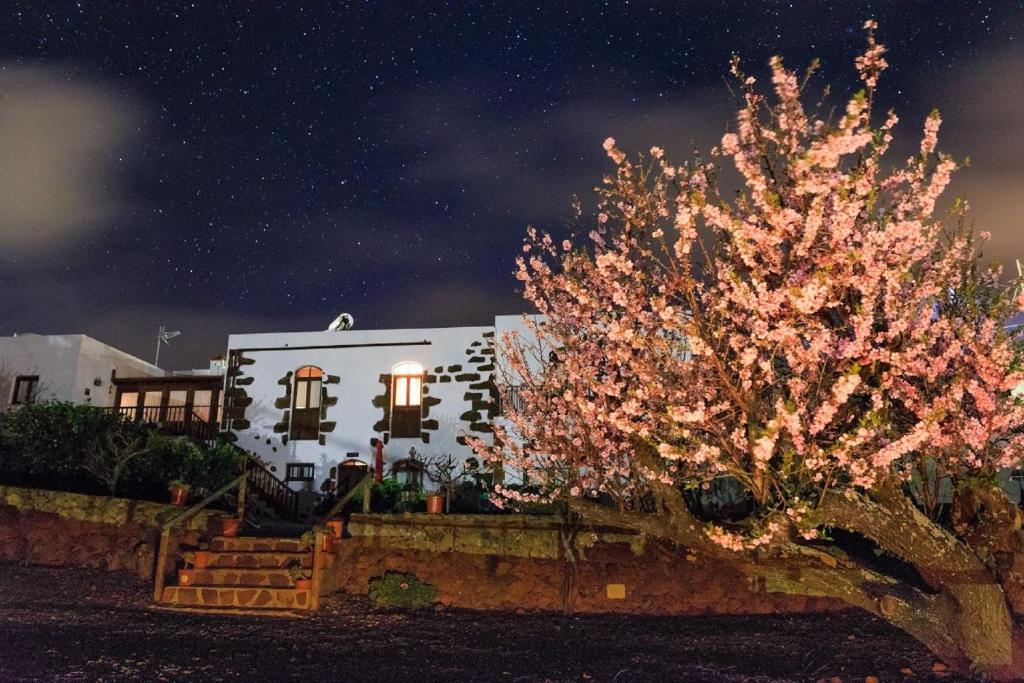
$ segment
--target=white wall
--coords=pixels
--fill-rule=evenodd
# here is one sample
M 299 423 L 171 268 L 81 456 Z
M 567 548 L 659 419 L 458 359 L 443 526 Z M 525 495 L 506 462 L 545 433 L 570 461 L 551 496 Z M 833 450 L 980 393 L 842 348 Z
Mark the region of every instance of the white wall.
M 438 421 L 437 430 L 429 430 L 429 444 L 421 438 L 391 438 L 384 447 L 386 468 L 397 460 L 406 458 L 412 446 L 424 457 L 448 452 L 462 459 L 473 455 L 470 448 L 457 442 L 457 438 L 469 429 L 469 422 L 460 417 L 472 409 L 465 397 L 466 392 L 487 393 L 469 386 L 490 379 L 493 355 L 478 353 L 489 345 L 493 327 L 463 327 L 403 330 L 354 330 L 350 331 L 233 335 L 229 339 L 229 349 L 254 362 L 241 366 L 241 381 L 252 383 L 238 385 L 252 401 L 243 414 L 249 425 L 243 429 L 234 428 L 237 444 L 273 464 L 276 475 L 283 479 L 289 462 L 316 464 L 315 489 L 328 475 L 329 469 L 343 460 L 349 452 L 358 453 L 359 458 L 372 466 L 374 451 L 370 441 L 381 433 L 373 427 L 385 416 L 382 409 L 373 405 L 374 398 L 384 393 L 385 385 L 380 382 L 380 375 L 389 373 L 399 362 L 412 361 L 423 365 L 428 375 L 425 396 L 441 400 L 439 404 L 428 407 L 426 419 Z M 278 382 L 305 365 L 313 365 L 340 379 L 338 384 L 325 384 L 328 396 L 338 401 L 327 409 L 325 420 L 337 422 L 333 431 L 321 433 L 325 442 L 285 439 L 286 434 L 273 431 L 283 420 L 285 410 L 274 403 L 285 395 L 285 387 Z M 486 362 L 472 362 L 472 358 L 486 358 Z M 465 375 L 478 375 L 480 379 L 468 379 Z
M 13 396 L 15 377 L 22 375 L 39 375 L 37 401 L 53 400 L 86 403 L 104 407 L 113 405 L 115 390 L 110 381 L 112 370 L 119 376 L 163 376 L 163 371 L 144 361 L 85 335 L 45 335 L 24 334 L 14 337 L 0 337 L 0 410 L 8 408 Z

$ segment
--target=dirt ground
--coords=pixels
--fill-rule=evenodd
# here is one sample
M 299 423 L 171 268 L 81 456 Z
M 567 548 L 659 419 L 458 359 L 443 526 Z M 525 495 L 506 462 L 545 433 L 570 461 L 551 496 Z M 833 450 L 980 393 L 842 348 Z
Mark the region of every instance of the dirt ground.
M 820 615 L 657 617 L 495 613 L 456 610 L 405 612 L 377 609 L 362 597 L 332 596 L 318 613 L 304 620 L 176 613 L 149 608 L 147 585 L 120 573 L 0 565 L 0 681 L 185 681 L 189 680 L 450 681 L 540 682 L 545 681 L 806 681 L 837 676 L 847 683 L 875 675 L 882 681 L 955 680 L 932 675 L 933 658 L 911 638 L 866 615 L 851 613 Z

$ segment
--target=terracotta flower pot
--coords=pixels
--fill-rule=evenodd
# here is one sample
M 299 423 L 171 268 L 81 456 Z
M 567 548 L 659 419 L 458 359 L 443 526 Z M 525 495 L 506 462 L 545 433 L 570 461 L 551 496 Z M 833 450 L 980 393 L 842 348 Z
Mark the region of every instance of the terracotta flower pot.
M 225 537 L 235 537 L 238 533 L 241 527 L 241 521 L 238 517 L 221 518 L 221 535 Z
M 440 495 L 432 495 L 427 497 L 426 504 L 427 502 L 427 514 L 442 514 L 444 511 L 444 496 Z
M 189 491 L 188 489 L 180 487 L 174 487 L 169 490 L 171 504 L 177 506 L 185 506 L 188 499 Z
M 320 537 L 323 539 L 322 544 L 321 550 L 326 553 L 330 553 L 334 551 L 335 537 L 330 534 L 324 534 Z
M 206 550 L 197 550 L 194 554 L 195 558 L 194 563 L 195 568 L 204 568 L 209 566 L 211 559 L 210 551 Z
M 326 525 L 332 532 L 337 539 L 342 539 L 344 524 L 343 520 L 333 520 L 326 523 Z
M 190 586 L 194 584 L 195 574 L 195 569 L 182 569 L 178 571 L 178 586 Z
M 294 580 L 294 586 L 295 590 L 302 590 L 307 591 L 311 589 L 312 585 L 312 578 L 300 578 Z

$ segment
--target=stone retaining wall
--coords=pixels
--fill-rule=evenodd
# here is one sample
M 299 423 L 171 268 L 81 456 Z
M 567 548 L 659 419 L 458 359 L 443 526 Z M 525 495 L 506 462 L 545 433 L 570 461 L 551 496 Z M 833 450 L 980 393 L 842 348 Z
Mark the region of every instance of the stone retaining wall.
M 132 572 L 144 579 L 152 578 L 160 522 L 178 512 L 181 508 L 145 501 L 6 486 L 0 486 L 0 561 L 59 566 L 75 566 Z M 171 535 L 169 566 L 173 567 L 179 556 L 179 544 L 197 544 L 215 513 L 204 511 L 198 514 L 183 528 Z
M 370 580 L 392 570 L 409 573 L 438 588 L 441 605 L 481 609 L 564 610 L 580 612 L 615 612 L 671 615 L 709 613 L 757 613 L 811 611 L 843 608 L 839 603 L 822 598 L 755 593 L 735 568 L 651 541 L 644 542 L 636 533 L 609 528 L 581 529 L 573 537 L 554 517 L 521 515 L 496 516 L 407 514 L 403 515 L 352 515 L 347 529 L 352 536 L 338 544 L 338 554 L 324 584 L 327 589 L 366 595 Z M 565 538 L 573 551 L 567 554 Z

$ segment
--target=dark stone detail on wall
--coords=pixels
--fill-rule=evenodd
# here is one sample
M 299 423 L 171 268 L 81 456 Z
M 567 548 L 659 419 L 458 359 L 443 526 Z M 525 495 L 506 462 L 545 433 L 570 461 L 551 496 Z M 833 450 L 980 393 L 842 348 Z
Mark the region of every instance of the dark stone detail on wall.
M 428 395 L 429 393 L 429 386 L 425 385 L 423 385 L 421 391 L 423 395 Z
M 322 432 L 332 432 L 335 430 L 337 423 L 334 421 L 321 421 L 318 429 Z
M 461 445 L 467 445 L 467 441 L 465 436 L 461 435 L 460 435 L 456 437 L 456 442 Z
M 444 367 L 442 366 L 438 366 L 434 368 L 434 373 L 435 373 L 439 374 L 444 372 Z
M 274 405 L 275 409 L 282 410 L 286 410 L 290 408 L 291 401 L 290 397 L 284 396 L 286 397 L 281 397 L 275 400 Z
M 482 382 L 473 383 L 468 386 L 472 390 L 489 390 L 492 382 L 487 381 Z
M 289 370 L 284 377 L 280 377 L 277 383 L 284 386 L 288 387 L 290 392 L 292 381 L 292 377 L 293 373 Z
M 250 426 L 250 420 L 244 419 L 238 419 L 233 421 L 233 428 L 241 430 L 247 430 Z
M 496 334 L 492 331 L 484 331 L 481 336 L 485 338 L 493 338 Z
M 482 372 L 492 372 L 496 369 L 494 363 L 490 363 L 488 364 L 479 366 L 478 370 Z
M 422 401 L 423 405 L 423 415 L 425 416 L 429 414 L 430 408 L 437 405 L 441 403 L 441 399 L 430 396 L 425 396 Z
M 476 401 L 482 398 L 484 394 L 477 392 L 466 392 L 463 397 L 465 401 L 471 402 Z
M 265 442 L 266 445 L 271 445 L 272 442 L 271 439 L 266 439 Z
M 430 436 L 429 432 L 424 432 L 421 434 L 421 438 L 424 443 L 429 443 L 430 441 Z
M 374 448 L 375 448 L 378 441 L 378 437 L 371 437 L 370 442 L 370 446 Z
M 489 346 L 480 350 L 480 353 L 484 355 L 495 355 L 495 351 L 493 347 Z
M 470 410 L 472 411 L 467 411 L 460 415 L 460 420 L 471 422 L 475 422 L 481 419 L 482 415 L 476 410 Z
M 436 383 L 438 378 L 437 379 L 437 375 L 433 374 L 427 374 L 425 377 L 425 383 Z
M 221 434 L 221 438 L 231 443 L 237 442 L 237 435 L 230 431 Z
M 470 358 L 468 362 L 475 363 L 477 364 L 486 362 L 485 358 L 481 356 L 474 356 Z
M 287 444 L 289 440 L 289 437 L 286 433 L 282 438 L 282 445 L 287 445 Z
M 492 404 L 490 398 L 482 400 L 474 401 L 473 400 L 472 405 L 473 410 L 482 411 L 490 411 Z
M 491 422 L 475 422 L 470 425 L 470 430 L 475 432 L 488 433 L 493 431 Z
M 439 430 L 439 424 L 437 420 L 433 419 L 429 419 L 427 420 L 423 420 L 422 425 L 423 430 Z
M 274 433 L 283 434 L 287 433 L 288 429 L 288 423 L 278 423 L 273 426 Z
M 253 399 L 246 395 L 234 398 L 233 403 L 235 407 L 243 409 L 249 406 L 253 403 Z
M 456 365 L 451 365 L 447 367 L 448 372 L 452 373 L 461 371 L 464 367 L 460 364 L 454 364 Z
M 340 377 L 333 375 L 328 375 L 324 383 L 327 384 L 340 384 Z
M 245 386 L 250 385 L 254 383 L 255 379 L 254 377 L 240 377 L 234 381 L 236 386 Z
M 225 408 L 223 412 L 225 419 L 231 420 L 240 419 L 244 418 L 245 413 L 244 408 L 240 407 L 232 407 L 228 408 Z
M 477 347 L 482 345 L 482 342 L 480 341 L 475 341 L 471 343 L 472 348 L 473 347 Z
M 389 439 L 392 381 L 392 374 L 379 374 L 378 381 L 382 386 L 382 392 L 373 398 L 371 402 L 374 407 L 382 410 L 382 417 L 372 427 L 373 431 L 380 433 L 385 444 L 389 443 Z
M 449 375 L 444 375 L 439 378 L 440 383 L 449 383 L 453 380 L 452 379 Z
M 321 434 L 318 437 L 318 441 L 319 445 L 324 446 L 326 445 L 326 439 L 325 435 Z
M 481 378 L 480 374 L 476 373 L 465 373 L 454 376 L 457 382 L 475 382 L 480 380 Z

